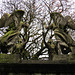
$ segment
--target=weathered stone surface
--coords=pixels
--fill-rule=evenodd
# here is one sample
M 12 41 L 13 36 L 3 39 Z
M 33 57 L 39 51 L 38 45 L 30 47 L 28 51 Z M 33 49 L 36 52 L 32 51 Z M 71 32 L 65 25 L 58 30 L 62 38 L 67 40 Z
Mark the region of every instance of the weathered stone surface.
M 67 64 L 65 63 L 70 64 L 75 64 L 75 55 L 70 55 L 72 54 L 67 55 L 61 54 L 63 55 L 55 55 L 53 59 L 53 61 L 57 63 L 57 61 L 60 65 L 62 63 Z
M 0 63 L 19 63 L 20 62 L 20 58 L 18 54 L 0 54 Z
M 69 55 L 54 55 L 53 61 L 57 61 L 61 60 L 65 61 L 63 60 L 69 60 L 70 59 Z
M 55 55 L 53 59 L 53 61 L 47 60 L 20 60 L 20 56 L 17 54 L 0 54 L 0 63 L 20 63 L 21 62 L 23 64 L 74 64 L 75 62 L 74 56 L 68 55 Z

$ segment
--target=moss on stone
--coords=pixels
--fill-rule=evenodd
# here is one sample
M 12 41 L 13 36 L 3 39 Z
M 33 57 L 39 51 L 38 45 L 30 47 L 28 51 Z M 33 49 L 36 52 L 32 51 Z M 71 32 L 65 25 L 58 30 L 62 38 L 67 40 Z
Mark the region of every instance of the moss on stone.
M 12 23 L 9 25 L 9 29 L 7 30 L 14 30 L 15 29 L 15 25 L 16 24 Z
M 1 38 L 1 42 L 4 42 L 8 36 L 9 36 L 15 32 L 12 30 L 8 32 L 2 37 Z
M 17 54 L 0 54 L 0 63 L 19 63 L 20 59 L 20 56 Z

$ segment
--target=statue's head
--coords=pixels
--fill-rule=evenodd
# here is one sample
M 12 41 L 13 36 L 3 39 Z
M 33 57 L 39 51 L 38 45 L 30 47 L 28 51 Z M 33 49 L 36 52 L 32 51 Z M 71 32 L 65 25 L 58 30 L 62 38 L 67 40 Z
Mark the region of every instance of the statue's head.
M 69 16 L 65 16 L 65 20 L 68 22 L 69 22 L 73 19 Z
M 18 10 L 13 13 L 14 14 L 19 18 L 22 18 L 24 14 L 24 11 L 22 10 Z
M 4 13 L 0 20 L 0 27 L 4 27 L 5 23 L 9 17 L 10 15 L 8 13 Z

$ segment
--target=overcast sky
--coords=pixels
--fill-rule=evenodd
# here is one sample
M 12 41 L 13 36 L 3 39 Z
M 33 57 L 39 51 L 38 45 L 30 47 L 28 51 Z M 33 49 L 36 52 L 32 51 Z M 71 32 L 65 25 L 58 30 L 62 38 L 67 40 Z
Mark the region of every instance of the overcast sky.
M 2 1 L 3 0 L 0 0 L 0 6 L 2 2 Z
M 71 8 L 75 8 L 75 4 L 75 0 L 67 0 L 70 2 L 67 4 L 71 4 Z M 5 0 L 0 0 L 0 10 L 1 10 L 2 1 L 7 1 Z M 41 1 L 43 0 L 38 0 Z M 58 1 L 60 0 L 55 0 Z M 74 1 L 74 4 L 71 3 L 73 3 Z M 65 0 L 61 0 L 63 1 Z M 46 0 L 46 1 L 47 1 L 48 0 Z M 74 9 L 74 11 L 75 11 L 75 10 Z M 1 13 L 2 12 L 0 12 L 0 13 Z
M 75 0 L 67 0 L 70 2 L 67 3 L 68 5 L 71 4 L 71 8 L 74 8 L 74 10 L 72 9 L 70 10 L 70 14 L 71 13 L 75 12 L 75 4 Z M 0 0 L 0 9 L 0 11 L 2 6 L 1 5 L 2 5 L 2 1 L 7 1 L 5 0 Z M 0 19 L 1 17 L 1 10 L 0 12 Z M 40 0 L 38 1 L 43 1 L 41 0 Z M 55 1 L 60 1 L 58 0 L 57 0 Z M 61 0 L 63 1 L 65 0 Z M 74 5 L 73 3 L 74 1 Z M 47 1 L 48 0 L 46 0 L 46 1 Z M 67 14 L 67 13 L 66 12 L 66 14 Z

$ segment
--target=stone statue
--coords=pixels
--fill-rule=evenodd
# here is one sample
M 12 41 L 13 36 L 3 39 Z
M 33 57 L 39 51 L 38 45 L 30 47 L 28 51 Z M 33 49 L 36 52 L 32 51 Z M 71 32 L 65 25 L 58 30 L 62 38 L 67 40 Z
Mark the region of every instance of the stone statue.
M 12 50 L 12 47 L 17 43 L 20 33 L 20 28 L 21 30 L 20 26 L 21 28 L 20 22 L 23 16 L 24 12 L 23 10 L 18 10 L 14 12 L 8 17 L 9 18 L 5 21 L 3 22 L 5 22 L 3 26 L 6 27 L 8 26 L 7 32 L 0 38 L 1 43 L 0 41 L 0 51 L 3 53 L 8 53 L 9 50 Z
M 50 28 L 52 28 L 54 30 L 54 34 L 56 39 L 59 44 L 61 50 L 63 54 L 69 54 L 67 53 L 71 52 L 72 48 L 71 50 L 72 45 L 74 42 L 74 41 L 68 33 L 67 30 L 68 27 L 74 30 L 75 30 L 75 24 L 73 20 L 72 20 L 70 16 L 63 17 L 60 13 L 54 12 L 50 14 L 51 18 L 52 20 L 53 18 L 53 23 Z

